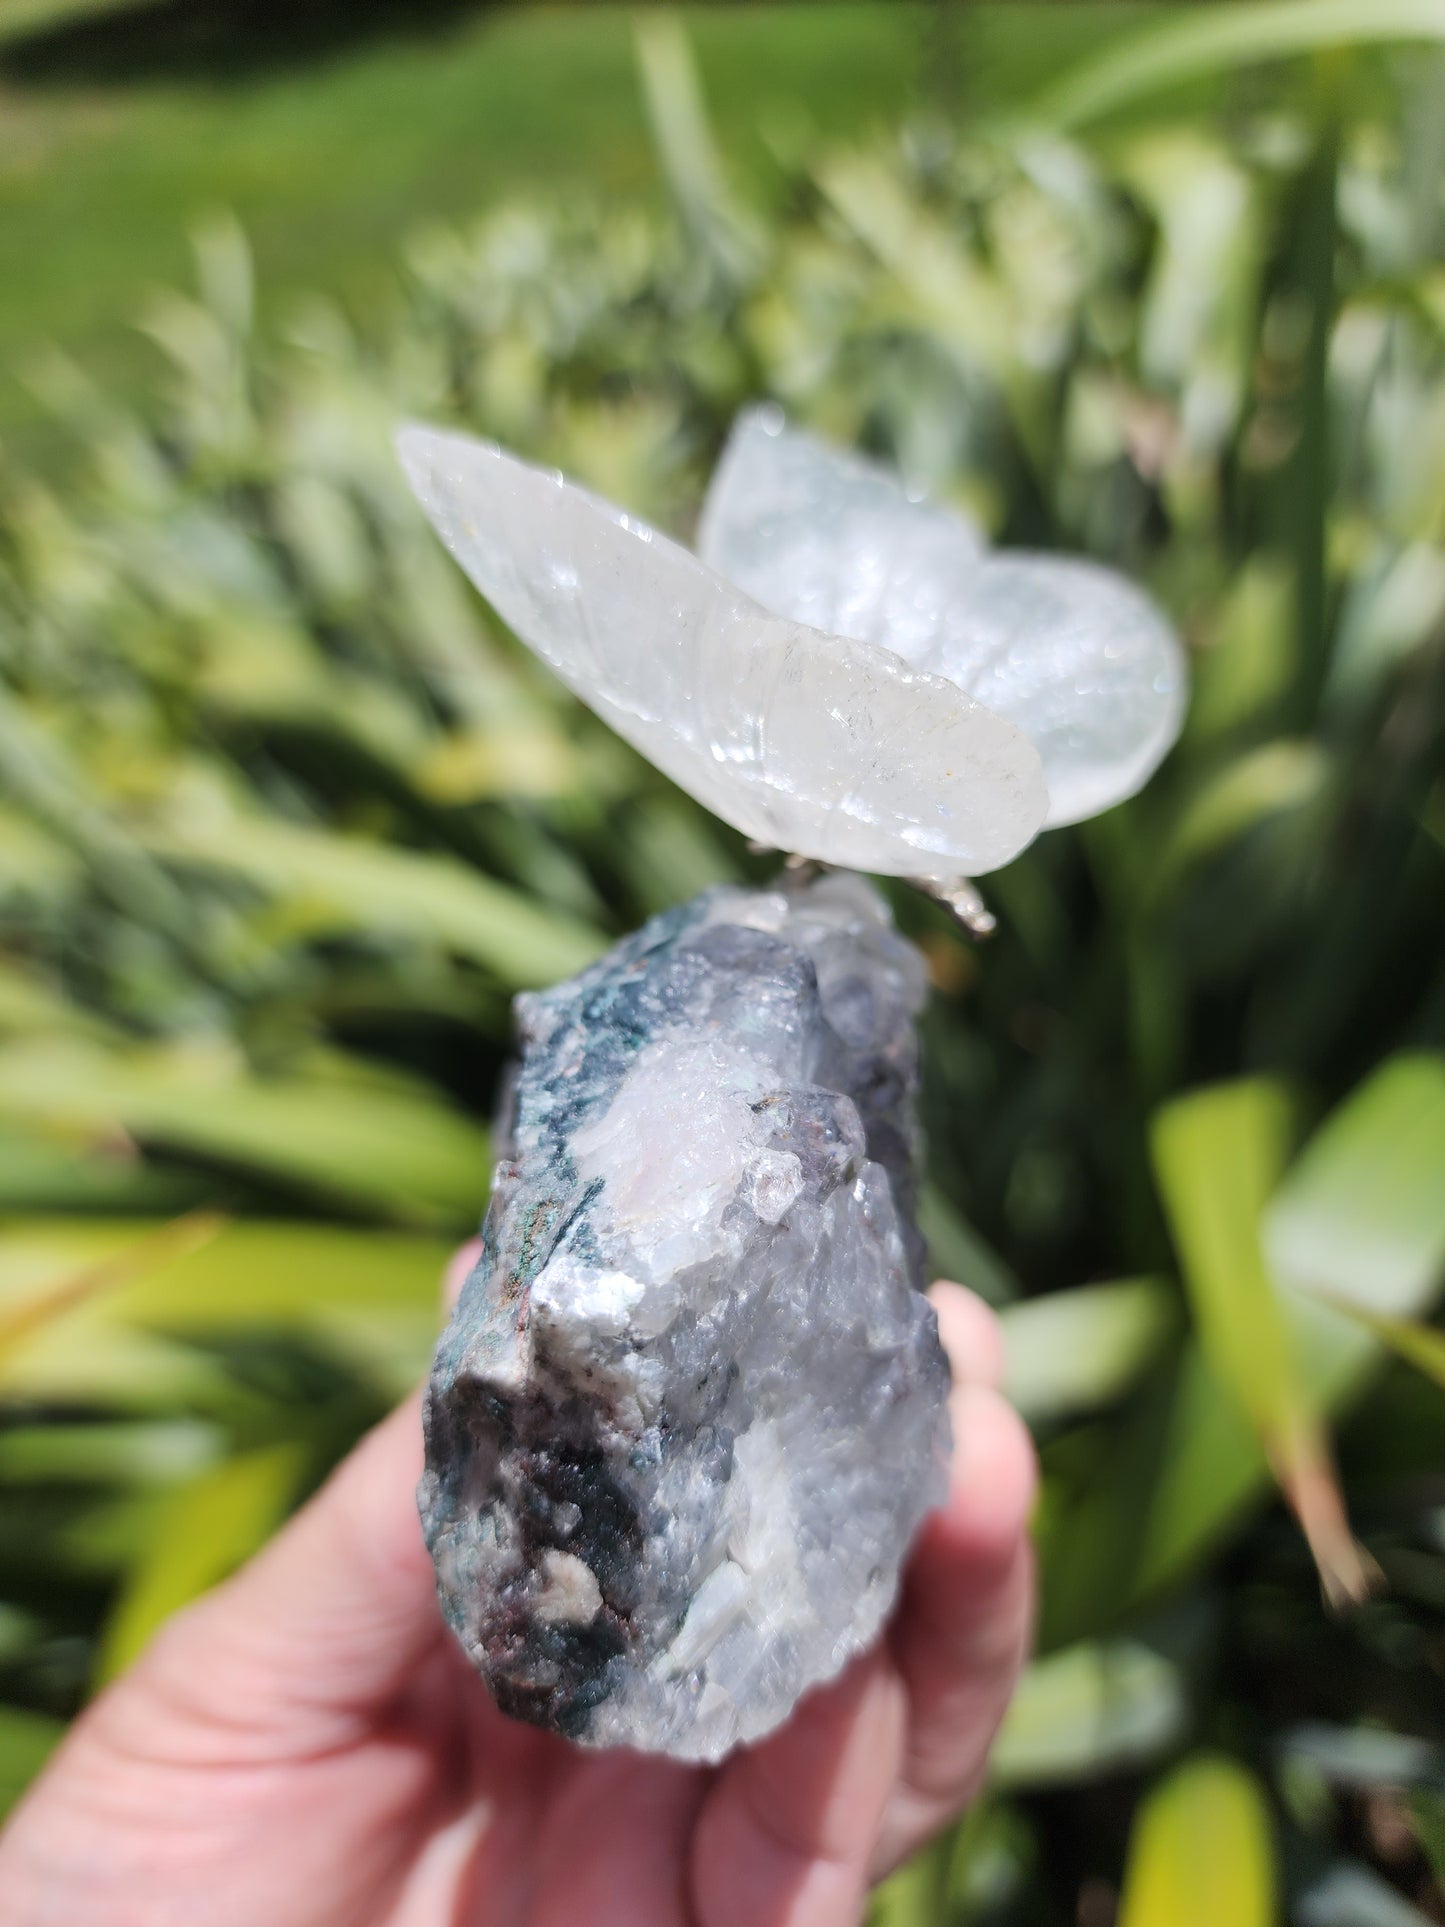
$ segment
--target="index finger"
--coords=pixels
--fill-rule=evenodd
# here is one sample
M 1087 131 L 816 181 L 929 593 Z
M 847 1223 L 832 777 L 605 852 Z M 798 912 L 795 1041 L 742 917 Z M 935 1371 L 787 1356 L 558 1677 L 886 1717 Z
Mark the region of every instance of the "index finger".
M 880 1876 L 958 1812 L 979 1788 L 992 1742 L 1026 1657 L 1032 1633 L 1034 1564 L 1027 1528 L 1036 1492 L 1037 1470 L 1032 1442 L 1021 1420 L 992 1384 L 969 1376 L 976 1354 L 954 1352 L 965 1329 L 958 1287 L 943 1285 L 933 1291 L 957 1380 L 950 1403 L 955 1445 L 947 1503 L 925 1521 L 906 1574 L 903 1599 L 891 1633 L 892 1651 L 909 1696 L 909 1726 L 899 1784 L 882 1829 L 873 1871 Z

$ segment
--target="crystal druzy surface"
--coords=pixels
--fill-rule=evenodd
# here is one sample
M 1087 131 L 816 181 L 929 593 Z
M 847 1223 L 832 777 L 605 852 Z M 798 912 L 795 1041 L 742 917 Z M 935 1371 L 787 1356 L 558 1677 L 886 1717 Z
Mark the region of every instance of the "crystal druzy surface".
M 419 1499 L 446 1616 L 504 1710 L 594 1745 L 623 1744 L 708 1761 L 776 1726 L 807 1687 L 832 1676 L 873 1637 L 895 1597 L 900 1564 L 923 1514 L 944 1495 L 948 1369 L 919 1279 L 920 1245 L 912 1223 L 916 1012 L 923 996 L 923 968 L 869 885 L 838 875 L 785 891 L 714 890 L 652 922 L 575 980 L 519 1001 L 522 1054 L 479 1261 L 439 1347 L 426 1406 L 427 1464 Z

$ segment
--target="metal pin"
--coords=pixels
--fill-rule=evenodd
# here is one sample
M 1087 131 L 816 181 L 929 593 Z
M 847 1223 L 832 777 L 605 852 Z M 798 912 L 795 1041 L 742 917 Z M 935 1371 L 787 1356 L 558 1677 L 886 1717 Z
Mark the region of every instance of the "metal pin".
M 947 880 L 920 878 L 908 879 L 912 886 L 944 906 L 963 929 L 978 941 L 992 936 L 997 928 L 997 918 L 989 909 L 977 885 L 970 879 L 961 877 Z
M 952 879 L 908 878 L 909 885 L 945 907 L 960 927 L 976 940 L 986 940 L 997 931 L 997 919 L 988 907 L 977 885 L 969 878 L 960 877 Z M 776 847 L 756 839 L 750 839 L 746 847 L 751 855 L 781 854 L 783 858 L 783 880 L 790 883 L 805 883 L 835 867 L 797 853 L 777 852 Z

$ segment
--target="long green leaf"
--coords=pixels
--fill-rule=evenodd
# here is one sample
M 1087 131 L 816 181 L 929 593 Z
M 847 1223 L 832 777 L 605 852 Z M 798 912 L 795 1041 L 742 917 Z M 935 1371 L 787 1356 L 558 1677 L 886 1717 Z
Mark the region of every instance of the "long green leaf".
M 1192 796 L 1161 853 L 1155 888 L 1175 883 L 1183 873 L 1272 816 L 1306 807 L 1321 797 L 1330 774 L 1330 761 L 1315 742 L 1282 740 L 1267 744 L 1227 764 Z
M 250 1331 L 286 1330 L 319 1344 L 365 1374 L 385 1398 L 401 1397 L 424 1368 L 436 1335 L 441 1274 L 452 1247 L 444 1240 L 398 1232 L 301 1223 L 231 1222 L 205 1245 L 150 1247 L 151 1262 L 105 1290 L 73 1298 L 63 1311 L 46 1319 L 29 1316 L 30 1306 L 48 1301 L 56 1283 L 118 1262 L 138 1247 L 136 1223 L 37 1219 L 0 1229 L 0 1316 L 27 1320 L 28 1336 L 0 1360 L 0 1393 L 72 1404 L 104 1399 L 128 1408 L 205 1399 L 215 1383 L 214 1367 L 188 1343 Z
M 30 1125 L 0 1125 L 0 1214 L 69 1210 L 97 1212 L 178 1213 L 201 1203 L 211 1186 L 197 1174 L 151 1164 L 124 1143 L 79 1145 L 63 1136 L 54 1137 Z
M 918 1225 L 927 1245 L 932 1274 L 963 1285 L 997 1308 L 1020 1298 L 1020 1285 L 1009 1269 L 935 1185 L 924 1184 L 919 1203 Z
M 1030 118 L 1060 130 L 1076 129 L 1174 85 L 1237 70 L 1241 66 L 1300 55 L 1328 46 L 1413 40 L 1445 40 L 1445 11 L 1437 0 L 1380 0 L 1366 9 L 1353 0 L 1276 0 L 1275 4 L 1219 5 L 1197 10 L 1109 49 L 1036 97 Z
M 78 1305 L 115 1290 L 127 1280 L 161 1266 L 174 1254 L 206 1244 L 218 1233 L 222 1221 L 218 1214 L 199 1212 L 135 1239 L 116 1253 L 62 1275 L 42 1289 L 0 1309 L 0 1362 L 35 1331 L 46 1327 Z
M 422 935 L 489 969 L 508 987 L 542 986 L 577 971 L 601 952 L 603 939 L 595 932 L 450 857 L 418 853 L 285 823 L 247 817 L 211 826 L 193 823 L 146 835 L 150 853 L 241 878 L 264 892 L 304 908 L 306 924 L 313 932 L 372 931 L 399 937 Z
M 1334 1410 L 1355 1394 L 1380 1356 L 1378 1340 L 1328 1302 L 1339 1297 L 1384 1316 L 1417 1317 L 1429 1310 L 1445 1277 L 1445 1056 L 1416 1052 L 1392 1059 L 1329 1116 L 1282 1181 L 1266 1212 L 1263 1230 L 1270 1271 L 1287 1311 L 1305 1383 L 1320 1409 Z M 1197 1347 L 1182 1358 L 1164 1429 L 1150 1450 L 1149 1492 L 1138 1499 L 1142 1523 L 1120 1598 L 1150 1593 L 1202 1556 L 1266 1479 L 1266 1457 L 1251 1424 Z
M 1327 1589 L 1335 1599 L 1360 1598 L 1368 1586 L 1367 1570 L 1349 1532 L 1326 1438 L 1281 1300 L 1266 1267 L 1260 1236 L 1263 1213 L 1285 1169 L 1292 1110 L 1284 1089 L 1266 1080 L 1226 1084 L 1178 1099 L 1157 1114 L 1151 1141 L 1160 1189 L 1180 1256 L 1203 1351 L 1217 1377 L 1252 1420 L 1270 1463 L 1307 1536 Z
M 0 1118 L 102 1138 L 121 1131 L 144 1142 L 201 1156 L 373 1215 L 466 1227 L 478 1216 L 486 1193 L 490 1162 L 487 1133 L 422 1086 L 374 1075 L 336 1056 L 317 1061 L 315 1074 L 254 1075 L 227 1049 L 144 1047 L 106 1053 L 75 1040 L 38 1040 L 0 1048 Z
M 1279 1739 L 1279 1754 L 1285 1762 L 1304 1761 L 1332 1786 L 1354 1789 L 1416 1788 L 1437 1794 L 1445 1793 L 1445 1746 L 1417 1735 L 1368 1724 L 1345 1727 L 1314 1721 L 1291 1727 Z
M 228 1460 L 184 1486 L 159 1510 L 151 1540 L 128 1576 L 105 1632 L 97 1672 L 98 1681 L 108 1681 L 130 1664 L 170 1615 L 228 1575 L 258 1548 L 289 1510 L 306 1462 L 306 1448 L 297 1442 L 257 1449 Z
M 54 1420 L 30 1426 L 17 1424 L 0 1431 L 0 1482 L 170 1485 L 193 1476 L 216 1458 L 219 1434 L 216 1427 L 182 1418 L 154 1422 L 58 1423 Z
M 1293 1921 L 1300 1927 L 1433 1927 L 1432 1918 L 1403 1898 L 1396 1887 L 1360 1862 L 1337 1859 L 1303 1884 L 1295 1902 Z
M 1292 1421 L 1280 1400 L 1295 1397 L 1287 1332 L 1260 1249 L 1258 1224 L 1285 1167 L 1292 1109 L 1281 1087 L 1261 1080 L 1218 1086 L 1174 1101 L 1155 1117 L 1151 1138 L 1156 1174 L 1180 1256 L 1202 1342 L 1217 1370 L 1260 1426 L 1286 1429 Z
M 700 79 L 684 27 L 676 14 L 661 11 L 635 17 L 634 39 L 645 102 L 654 140 L 669 185 L 691 230 L 729 277 L 743 273 L 756 253 L 758 239 L 730 194 L 708 120 Z
M 107 1039 L 118 1035 L 116 1026 L 61 995 L 50 985 L 35 975 L 0 958 L 0 1032 L 28 1033 L 38 1030 L 52 1030 Z

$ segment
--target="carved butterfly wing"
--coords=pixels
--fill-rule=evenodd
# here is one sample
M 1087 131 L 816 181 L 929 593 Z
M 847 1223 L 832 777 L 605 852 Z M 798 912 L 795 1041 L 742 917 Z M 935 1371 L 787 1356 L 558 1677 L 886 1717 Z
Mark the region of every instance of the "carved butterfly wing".
M 698 529 L 697 548 L 702 560 L 768 608 L 820 629 L 877 643 L 909 659 L 911 647 L 927 648 L 949 604 L 958 598 L 986 551 L 982 534 L 959 514 L 909 496 L 896 475 L 855 454 L 841 452 L 805 432 L 788 428 L 779 408 L 764 405 L 739 415 L 710 484 Z
M 666 774 L 745 834 L 805 856 L 879 873 L 938 876 L 983 872 L 1010 860 L 1038 831 L 1047 802 L 1038 754 L 1017 728 L 943 679 L 910 666 L 890 651 L 770 613 L 680 545 L 574 485 L 464 436 L 411 426 L 397 440 L 411 485 L 449 550 L 504 620 L 583 700 Z
M 1021 728 L 1040 753 L 1049 790 L 1048 827 L 1081 820 L 1139 789 L 1178 735 L 1188 685 L 1183 653 L 1172 628 L 1145 595 L 1116 573 L 1088 561 L 1016 551 L 990 552 L 975 526 L 952 511 L 911 498 L 896 475 L 786 426 L 773 408 L 741 415 L 711 485 L 698 534 L 702 558 L 773 612 L 819 624 L 890 650 L 916 668 L 946 679 Z

